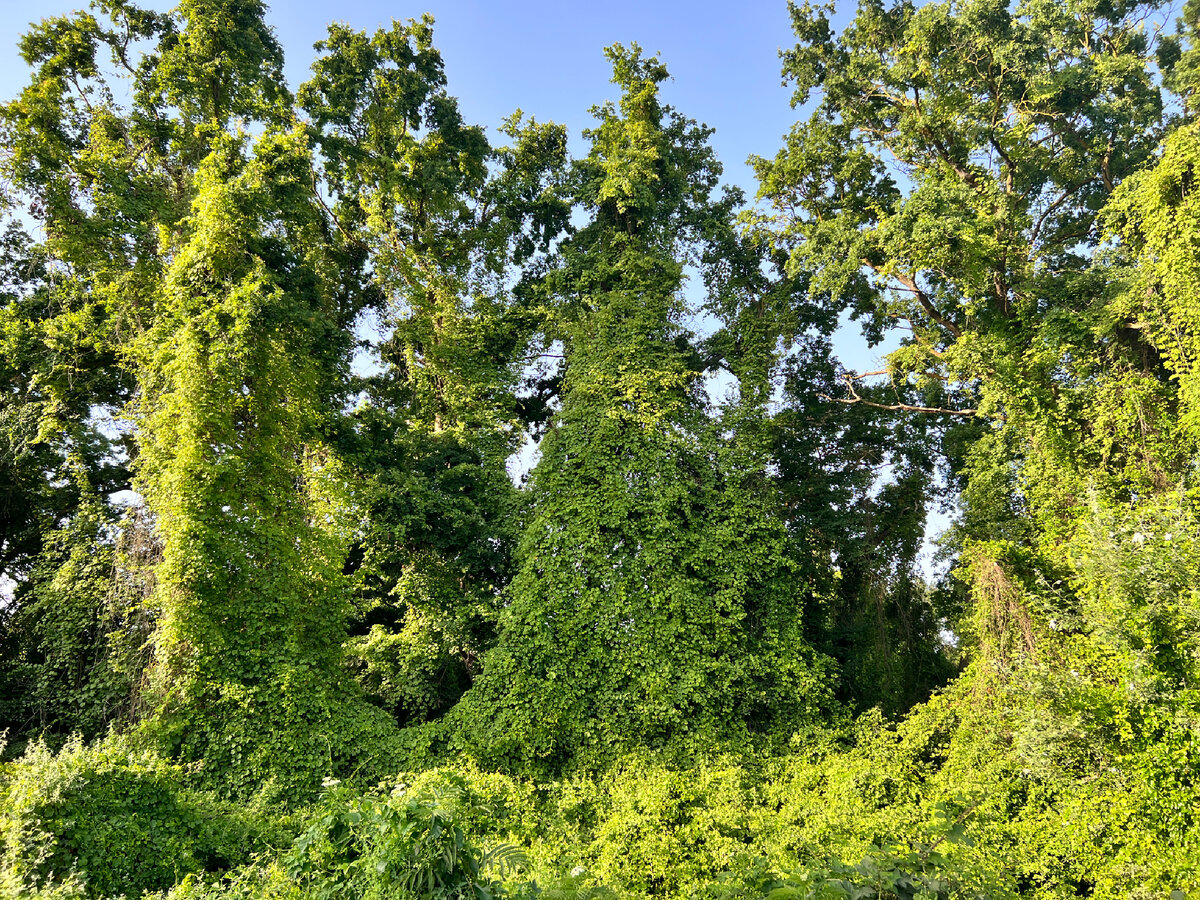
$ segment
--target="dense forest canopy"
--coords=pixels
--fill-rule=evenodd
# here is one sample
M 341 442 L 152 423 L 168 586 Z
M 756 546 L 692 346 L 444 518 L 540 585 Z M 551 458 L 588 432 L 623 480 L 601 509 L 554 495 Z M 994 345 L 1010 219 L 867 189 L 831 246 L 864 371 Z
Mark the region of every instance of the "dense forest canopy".
M 171 13 L 97 0 L 86 11 L 44 19 L 20 39 L 29 81 L 0 111 L 0 730 L 0 891 L 26 898 L 720 898 L 1183 897 L 1200 894 L 1200 298 L 1200 135 L 1195 124 L 1200 6 L 1118 0 L 862 0 L 846 28 L 831 26 L 832 7 L 790 4 L 795 43 L 780 55 L 798 118 L 781 145 L 753 158 L 757 196 L 724 184 L 709 130 L 663 100 L 666 62 L 631 43 L 606 48 L 616 99 L 596 106 L 574 154 L 565 127 L 515 111 L 496 135 L 464 118 L 426 15 L 368 32 L 333 23 L 294 94 L 262 0 L 184 0 Z M 893 347 L 881 372 L 851 371 L 835 357 L 833 335 L 848 317 Z M 936 509 L 954 516 L 938 543 L 947 574 L 935 579 L 918 563 Z M 514 480 L 510 461 L 535 445 L 535 463 Z

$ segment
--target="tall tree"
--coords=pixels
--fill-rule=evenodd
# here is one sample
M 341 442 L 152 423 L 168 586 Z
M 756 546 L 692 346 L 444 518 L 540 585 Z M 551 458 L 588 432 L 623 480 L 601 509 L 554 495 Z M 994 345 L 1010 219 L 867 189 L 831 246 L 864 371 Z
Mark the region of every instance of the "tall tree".
M 529 485 L 529 506 L 497 646 L 485 659 L 483 680 L 465 698 L 459 723 L 475 733 L 475 751 L 493 759 L 508 757 L 539 767 L 561 767 L 579 755 L 602 757 L 626 747 L 702 747 L 724 735 L 735 737 L 797 720 L 820 704 L 826 692 L 821 665 L 804 643 L 781 552 L 782 532 L 765 512 L 762 474 L 723 442 L 708 414 L 701 383 L 701 359 L 682 323 L 684 266 L 698 261 L 711 218 L 729 211 L 712 197 L 721 170 L 707 144 L 708 131 L 660 103 L 659 85 L 668 76 L 660 61 L 619 45 L 607 50 L 622 100 L 593 109 L 599 124 L 586 133 L 592 149 L 573 169 L 573 198 L 591 219 L 565 242 L 541 289 L 555 310 L 565 355 L 560 410 L 553 418 Z
M 432 42 L 432 21 L 428 16 L 369 35 L 332 25 L 311 78 L 300 90 L 299 102 L 310 116 L 337 227 L 365 261 L 380 314 L 375 324 L 379 371 L 360 379 L 361 401 L 348 445 L 366 483 L 359 492 L 366 523 L 351 562 L 360 585 L 354 649 L 366 686 L 405 722 L 439 715 L 456 701 L 478 670 L 478 659 L 493 636 L 498 592 L 508 581 L 515 494 L 505 464 L 524 434 L 515 393 L 534 319 L 514 298 L 515 266 L 543 252 L 566 224 L 569 209 L 550 187 L 565 163 L 565 133 L 558 127 L 511 118 L 504 129 L 514 146 L 493 149 L 481 128 L 464 123 L 455 99 L 447 93 L 443 62 Z
M 796 84 L 795 104 L 817 101 L 810 117 L 794 126 L 777 158 L 755 163 L 769 208 L 762 221 L 776 229 L 792 275 L 805 281 L 811 300 L 862 319 L 872 341 L 896 325 L 904 329 L 900 348 L 888 357 L 886 395 L 873 394 L 850 372 L 830 399 L 879 411 L 935 417 L 951 484 L 972 501 L 965 515 L 978 538 L 998 537 L 1055 551 L 1085 514 L 1088 489 L 1125 500 L 1178 467 L 1181 457 L 1158 421 L 1132 427 L 1144 399 L 1161 396 L 1165 383 L 1159 357 L 1136 330 L 1110 312 L 1095 217 L 1118 184 L 1150 158 L 1166 124 L 1160 86 L 1153 75 L 1154 46 L 1144 21 L 1156 4 L 968 0 L 923 5 L 864 3 L 842 35 L 831 33 L 827 8 L 792 5 L 798 45 L 784 54 L 784 74 Z
M 158 521 L 164 556 L 157 572 L 157 599 L 162 611 L 155 676 L 163 693 L 161 722 L 188 758 L 197 758 L 240 794 L 272 775 L 289 791 L 307 790 L 366 749 L 356 741 L 364 727 L 386 742 L 385 728 L 345 689 L 341 658 L 346 611 L 341 569 L 347 545 L 344 474 L 322 438 L 323 426 L 342 394 L 349 336 L 336 264 L 324 250 L 326 223 L 312 193 L 311 155 L 302 131 L 267 132 L 245 152 L 246 139 L 231 135 L 218 139 L 195 173 L 196 199 L 166 273 L 158 321 L 141 340 L 140 484 Z
M 115 567 L 113 532 L 121 512 L 108 499 L 130 485 L 131 436 L 115 428 L 112 419 L 133 396 L 136 381 L 122 361 L 121 348 L 127 322 L 120 309 L 135 308 L 146 295 L 156 264 L 153 233 L 163 191 L 153 164 L 144 164 L 157 151 L 152 139 L 133 155 L 135 126 L 120 110 L 112 88 L 114 67 L 129 73 L 121 48 L 161 33 L 162 19 L 114 2 L 99 19 L 89 14 L 45 19 L 21 39 L 21 54 L 33 70 L 30 85 L 0 110 L 6 154 L 2 165 L 13 193 L 4 202 L 22 209 L 45 236 L 37 244 L 16 224 L 9 224 L 3 240 L 3 297 L 0 312 L 0 378 L 6 387 L 0 397 L 0 568 L 14 595 L 5 605 L 2 638 L 14 664 L 6 669 L 6 721 L 20 732 L 34 725 L 51 731 L 96 733 L 130 707 L 131 684 L 111 671 L 108 642 L 115 624 L 105 608 Z
M 812 273 L 811 291 L 867 320 L 869 334 L 877 335 L 896 322 L 909 329 L 902 349 L 889 357 L 892 380 L 928 391 L 930 401 L 910 400 L 906 405 L 941 407 L 998 419 L 1027 432 L 1039 455 L 1082 454 L 1094 470 L 1099 451 L 1072 410 L 1080 403 L 1079 391 L 1101 360 L 1126 367 L 1141 365 L 1136 335 L 1103 329 L 1103 275 L 1092 268 L 1096 214 L 1116 185 L 1152 155 L 1164 123 L 1160 90 L 1152 75 L 1153 46 L 1142 23 L 1153 4 L 1026 1 L 1013 6 L 989 0 L 924 5 L 864 3 L 843 35 L 832 36 L 826 11 L 809 5 L 791 7 L 799 44 L 784 55 L 785 75 L 796 84 L 796 104 L 818 93 L 818 105 L 809 119 L 796 125 L 776 160 L 757 162 L 764 197 L 770 200 L 793 270 Z M 1069 500 L 1046 496 L 1047 524 Z
M 369 296 L 361 287 L 361 262 L 338 238 L 315 192 L 312 150 L 281 79 L 282 55 L 256 0 L 191 0 L 167 17 L 115 0 L 96 5 L 105 18 L 85 14 L 45 22 L 24 40 L 25 55 L 36 68 L 32 85 L 6 111 L 12 153 L 7 164 L 45 226 L 48 257 L 91 316 L 86 337 L 109 354 L 125 385 L 135 380 L 135 483 L 149 505 L 162 554 L 148 608 L 155 621 L 150 731 L 185 757 L 207 761 L 200 777 L 233 793 L 246 795 L 266 783 L 294 797 L 363 751 L 364 728 L 386 744 L 387 720 L 347 690 L 340 658 L 346 611 L 341 571 L 348 535 L 342 529 L 346 490 L 324 436 L 344 407 L 351 324 Z M 127 102 L 114 87 L 113 70 L 131 78 Z

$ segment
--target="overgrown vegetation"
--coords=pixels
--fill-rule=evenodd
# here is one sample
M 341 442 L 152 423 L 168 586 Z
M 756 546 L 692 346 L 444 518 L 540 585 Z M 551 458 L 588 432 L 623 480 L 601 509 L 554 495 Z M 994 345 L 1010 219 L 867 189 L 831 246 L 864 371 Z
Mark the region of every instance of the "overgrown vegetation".
M 837 35 L 824 7 L 792 5 L 797 44 L 782 56 L 802 117 L 774 156 L 757 158 L 758 200 L 723 188 L 707 130 L 661 100 L 666 65 L 633 45 L 607 49 L 620 101 L 596 107 L 586 155 L 571 158 L 563 127 L 513 115 L 496 147 L 451 96 L 428 16 L 368 34 L 333 24 L 306 83 L 292 96 L 261 0 L 186 0 L 169 15 L 99 0 L 88 11 L 45 20 L 21 40 L 30 84 L 0 110 L 5 227 L 0 246 L 0 572 L 7 591 L 0 612 L 0 891 L 11 897 L 206 900 L 430 898 L 1179 898 L 1200 894 L 1200 278 L 1195 34 L 1200 6 L 1089 0 L 867 2 Z M 848 372 L 832 354 L 832 333 L 848 314 L 872 341 L 901 333 L 884 373 Z M 950 574 L 934 584 L 917 567 L 931 509 L 954 509 L 940 548 Z M 541 450 L 529 477 L 514 486 L 505 464 L 528 441 Z M 704 386 L 716 376 L 732 387 L 720 402 Z

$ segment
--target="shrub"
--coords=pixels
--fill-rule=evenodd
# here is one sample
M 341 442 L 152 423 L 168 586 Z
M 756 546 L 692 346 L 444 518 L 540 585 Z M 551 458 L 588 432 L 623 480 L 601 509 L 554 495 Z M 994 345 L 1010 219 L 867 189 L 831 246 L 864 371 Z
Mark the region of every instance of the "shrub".
M 362 796 L 336 788 L 326 795 L 312 824 L 297 840 L 284 862 L 289 875 L 308 895 L 328 900 L 419 900 L 487 900 L 504 892 L 501 883 L 492 875 L 523 864 L 524 856 L 511 845 L 500 844 L 485 852 L 469 839 L 457 819 L 458 792 L 416 792 L 401 782 L 387 790 L 386 786 Z
M 74 738 L 56 755 L 43 744 L 32 745 L 21 759 L 5 767 L 0 790 L 0 886 L 11 895 L 43 891 L 52 896 L 136 896 L 145 891 L 169 888 L 189 872 L 224 869 L 244 862 L 255 847 L 264 845 L 262 832 L 251 813 L 238 811 L 182 787 L 182 771 L 152 756 L 138 753 L 112 738 L 89 747 Z

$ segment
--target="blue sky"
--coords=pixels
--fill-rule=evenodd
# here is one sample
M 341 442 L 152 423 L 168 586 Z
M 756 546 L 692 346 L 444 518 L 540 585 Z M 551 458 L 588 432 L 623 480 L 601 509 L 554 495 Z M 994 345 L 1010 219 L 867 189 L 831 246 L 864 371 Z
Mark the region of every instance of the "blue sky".
M 450 92 L 458 97 L 466 119 L 494 133 L 503 119 L 517 108 L 539 119 L 567 124 L 575 152 L 586 152 L 579 133 L 593 122 L 588 108 L 616 96 L 603 48 L 615 42 L 638 42 L 646 52 L 659 54 L 674 78 L 664 88 L 664 98 L 683 114 L 715 128 L 712 143 L 725 168 L 725 179 L 753 197 L 756 187 L 747 159 L 752 153 L 772 157 L 799 113 L 790 107 L 791 90 L 781 84 L 779 51 L 793 42 L 786 0 L 611 0 L 593 5 L 569 0 L 418 0 L 412 3 L 378 0 L 277 0 L 267 15 L 286 53 L 286 74 L 293 89 L 306 79 L 314 53 L 312 45 L 324 36 L 328 22 L 335 19 L 367 32 L 429 11 L 435 18 L 435 42 L 444 57 Z M 17 51 L 17 40 L 30 21 L 80 8 L 87 0 L 0 0 L 0 98 L 14 97 L 26 82 L 27 70 Z M 839 354 L 847 364 L 860 370 L 878 369 L 878 351 L 868 349 L 851 326 L 838 336 Z M 835 24 L 844 23 L 854 5 L 842 1 Z M 142 0 L 145 5 L 164 10 L 175 4 L 169 0 Z
M 293 88 L 305 78 L 314 53 L 312 48 L 332 18 L 367 31 L 428 12 L 436 17 L 435 42 L 444 55 L 451 93 L 458 97 L 467 119 L 492 130 L 517 107 L 538 118 L 567 124 L 574 139 L 589 124 L 588 107 L 614 96 L 602 48 L 615 42 L 639 42 L 647 52 L 659 52 L 675 79 L 665 88 L 666 99 L 684 114 L 716 128 L 714 143 L 730 180 L 753 192 L 753 178 L 744 160 L 752 153 L 772 156 L 796 116 L 789 106 L 790 91 L 780 84 L 778 51 L 793 40 L 785 0 L 679 2 L 675 0 L 616 0 L 593 4 L 556 0 L 419 0 L 413 3 L 377 0 L 340 0 L 336 4 L 311 0 L 278 0 L 267 15 L 287 53 L 287 74 Z M 22 85 L 27 72 L 16 50 L 16 40 L 31 20 L 80 8 L 85 2 L 65 0 L 0 1 L 0 96 L 12 97 Z M 171 3 L 152 0 L 148 5 L 166 9 Z
M 287 55 L 287 76 L 293 90 L 305 79 L 314 54 L 312 44 L 324 36 L 327 23 L 334 19 L 368 31 L 428 12 L 435 17 L 435 43 L 444 55 L 449 91 L 458 97 L 466 119 L 494 132 L 504 118 L 519 107 L 533 117 L 567 124 L 575 152 L 585 151 L 579 132 L 592 123 L 588 108 L 616 96 L 603 48 L 615 42 L 638 42 L 648 53 L 659 53 L 674 79 L 663 88 L 665 99 L 682 113 L 716 129 L 711 142 L 725 167 L 726 181 L 741 186 L 751 198 L 757 188 L 746 160 L 750 154 L 773 156 L 799 113 L 790 107 L 791 90 L 781 84 L 779 51 L 793 42 L 786 0 L 640 0 L 615 0 L 590 5 L 572 0 L 418 0 L 413 4 L 375 0 L 339 0 L 334 4 L 312 0 L 277 0 L 267 15 Z M 17 51 L 17 40 L 30 21 L 80 8 L 87 0 L 0 0 L 0 97 L 12 98 L 26 82 L 27 70 Z M 849 367 L 864 371 L 880 368 L 879 356 L 888 348 L 868 348 L 854 325 L 847 325 L 835 337 L 836 352 Z M 835 25 L 846 23 L 854 3 L 840 0 Z M 175 5 L 169 0 L 143 0 L 143 4 L 163 10 Z

